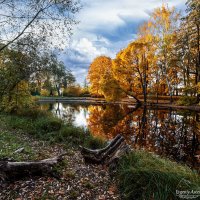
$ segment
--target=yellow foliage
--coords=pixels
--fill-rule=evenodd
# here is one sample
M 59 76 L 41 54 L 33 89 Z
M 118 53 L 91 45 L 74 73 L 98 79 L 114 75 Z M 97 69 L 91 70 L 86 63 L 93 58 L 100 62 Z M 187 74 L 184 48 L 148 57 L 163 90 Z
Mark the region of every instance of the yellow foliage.
M 78 85 L 72 85 L 70 86 L 64 90 L 63 95 L 64 96 L 74 96 L 72 97 L 80 96 L 81 92 L 82 94 L 81 87 Z
M 200 82 L 198 82 L 197 85 L 197 93 L 200 94 Z
M 87 78 L 89 80 L 90 84 L 90 92 L 93 94 L 97 95 L 101 95 L 103 94 L 101 90 L 100 89 L 100 83 L 102 82 L 102 78 L 105 73 L 110 70 L 111 70 L 111 59 L 105 56 L 101 56 L 94 59 L 94 60 L 91 64 L 89 70 Z
M 170 8 L 164 3 L 160 8 L 156 8 L 151 15 L 148 21 L 143 24 L 140 28 L 136 39 L 125 48 L 119 52 L 111 65 L 111 59 L 105 56 L 101 56 L 95 59 L 90 66 L 88 77 L 90 84 L 90 92 L 97 95 L 102 95 L 109 100 L 119 98 L 120 94 L 123 96 L 122 90 L 125 93 L 134 97 L 143 94 L 145 101 L 148 92 L 164 95 L 168 95 L 172 96 L 175 91 L 182 85 L 192 87 L 196 85 L 193 80 L 197 80 L 198 74 L 192 75 L 197 67 L 198 67 L 194 61 L 199 59 L 194 58 L 197 49 L 196 46 L 190 44 L 195 38 L 193 39 L 189 37 L 190 35 L 186 34 L 187 38 L 182 38 L 180 35 L 180 14 L 174 7 Z M 182 45 L 185 40 L 188 44 L 179 46 L 179 40 L 182 40 Z M 200 87 L 198 83 L 198 94 L 200 91 Z
M 43 96 L 49 96 L 49 91 L 45 89 L 41 89 L 40 95 Z
M 29 89 L 28 82 L 26 81 L 20 81 L 22 82 L 18 83 L 16 87 L 12 90 L 8 96 L 4 96 L 2 100 L 2 104 L 1 105 L 4 111 L 9 112 L 15 111 L 20 109 L 32 106 L 33 102 Z
M 154 50 L 150 47 L 150 43 L 146 41 L 150 40 L 150 39 L 149 35 L 145 36 L 144 34 L 142 37 L 129 44 L 128 47 L 123 50 L 117 54 L 116 59 L 114 59 L 113 64 L 114 78 L 119 82 L 121 87 L 128 92 L 132 92 L 136 94 L 137 95 L 141 94 L 146 90 L 147 92 L 147 83 L 152 79 L 151 74 L 156 65 L 155 64 L 156 59 L 155 59 L 154 55 Z
M 100 56 L 95 59 L 90 66 L 88 74 L 88 77 L 87 77 L 90 83 L 90 92 L 95 95 L 103 95 L 106 99 L 108 101 L 114 101 L 121 98 L 123 95 L 123 93 L 119 87 L 117 81 L 114 79 L 112 69 L 112 62 L 111 58 L 104 56 Z

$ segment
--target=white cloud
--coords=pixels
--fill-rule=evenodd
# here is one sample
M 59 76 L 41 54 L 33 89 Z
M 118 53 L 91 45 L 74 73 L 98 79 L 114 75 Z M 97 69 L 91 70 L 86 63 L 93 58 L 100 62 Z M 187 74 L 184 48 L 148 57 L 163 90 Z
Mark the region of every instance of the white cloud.
M 76 81 L 80 84 L 84 84 L 84 80 L 85 80 L 87 76 L 87 71 L 89 70 L 85 69 L 84 69 L 80 67 L 79 67 L 77 68 L 75 69 L 77 70 L 72 71 L 72 74 L 76 77 Z
M 119 26 L 124 24 L 124 22 L 121 18 L 120 16 L 127 16 L 132 18 L 133 19 L 143 19 L 148 18 L 148 12 L 146 11 L 152 10 L 157 7 L 162 5 L 163 2 L 168 3 L 169 6 L 176 6 L 180 4 L 184 4 L 187 0 L 171 0 L 167 1 L 159 0 L 139 0 L 141 1 L 135 0 L 82 0 L 83 8 L 80 12 L 77 17 L 80 22 L 80 30 L 90 30 L 95 28 L 98 27 L 106 28 L 107 30 L 111 30 Z
M 112 59 L 118 51 L 126 46 L 130 41 L 134 39 L 137 28 L 138 25 L 149 17 L 149 13 L 155 8 L 161 6 L 163 2 L 168 4 L 170 7 L 179 5 L 183 6 L 185 4 L 186 0 L 141 0 L 82 0 L 83 8 L 77 16 L 77 19 L 81 22 L 75 29 L 70 46 L 70 50 L 68 56 L 65 60 L 69 65 L 74 74 L 78 77 L 78 81 L 82 83 L 87 73 L 87 69 L 94 58 L 101 55 L 105 55 L 110 56 Z
M 94 45 L 93 41 L 91 41 L 87 38 L 82 38 L 78 40 L 74 40 L 72 43 L 71 47 L 70 47 L 71 49 L 79 52 L 86 57 L 89 62 L 90 62 L 96 57 L 101 55 L 105 55 L 109 54 L 109 52 L 107 48 L 103 47 L 103 46 L 98 48 Z

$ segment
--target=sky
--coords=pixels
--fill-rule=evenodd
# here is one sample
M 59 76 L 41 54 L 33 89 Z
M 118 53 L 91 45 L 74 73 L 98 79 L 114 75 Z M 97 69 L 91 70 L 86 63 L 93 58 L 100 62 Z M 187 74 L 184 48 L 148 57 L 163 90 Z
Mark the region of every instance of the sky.
M 79 84 L 83 85 L 85 79 L 87 75 L 88 69 L 90 65 L 94 58 L 98 56 L 105 55 L 114 58 L 119 51 L 127 46 L 127 44 L 134 40 L 139 26 L 141 24 L 149 18 L 149 14 L 157 7 L 161 6 L 163 3 L 167 3 L 169 7 L 174 6 L 180 10 L 185 10 L 185 4 L 186 0 L 117 0 L 80 0 L 83 7 L 80 11 L 76 16 L 76 18 L 80 23 L 75 27 L 68 47 L 66 47 L 66 53 L 60 55 L 60 58 L 71 71 L 75 75 L 76 79 Z

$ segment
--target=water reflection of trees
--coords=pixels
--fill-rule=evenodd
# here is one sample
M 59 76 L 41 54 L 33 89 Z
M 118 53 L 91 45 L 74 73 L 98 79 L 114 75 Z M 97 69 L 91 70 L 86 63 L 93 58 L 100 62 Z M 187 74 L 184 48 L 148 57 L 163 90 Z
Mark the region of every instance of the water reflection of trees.
M 87 112 L 87 107 L 89 106 L 84 106 L 84 107 L 80 105 L 76 104 L 70 105 L 72 104 L 68 104 L 57 102 L 58 103 L 54 103 L 42 104 L 40 105 L 42 110 L 50 111 L 58 117 L 65 121 L 67 123 L 73 124 L 75 120 L 77 115 L 80 113 L 81 109 L 84 109 L 84 113 L 86 116 Z
M 96 106 L 88 108 L 90 113 L 88 121 L 88 126 L 92 133 L 109 139 L 115 136 L 119 133 L 123 134 L 126 139 L 134 148 L 145 149 L 149 151 L 156 152 L 157 154 L 166 155 L 176 160 L 191 163 L 197 163 L 196 157 L 199 153 L 199 127 L 200 129 L 199 115 L 195 113 L 180 113 L 176 111 L 170 110 L 149 109 L 145 108 L 140 108 L 133 111 L 130 108 L 122 106 Z
M 126 106 L 127 107 L 122 106 L 104 105 L 100 106 L 90 106 L 88 109 L 89 112 L 88 127 L 95 135 L 101 136 L 109 138 L 109 139 L 113 137 L 112 130 L 112 129 L 118 125 L 119 121 L 124 119 L 127 115 L 128 113 L 132 113 L 132 109 L 131 109 Z

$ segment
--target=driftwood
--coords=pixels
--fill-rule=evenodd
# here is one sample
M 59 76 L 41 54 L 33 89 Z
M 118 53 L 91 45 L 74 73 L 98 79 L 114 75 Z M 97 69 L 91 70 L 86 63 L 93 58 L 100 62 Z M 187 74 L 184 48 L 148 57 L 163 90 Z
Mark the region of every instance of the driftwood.
M 62 161 L 65 154 L 63 154 L 52 158 L 46 159 L 38 161 L 17 162 L 13 161 L 7 160 L 0 161 L 0 179 L 3 180 L 13 180 L 24 177 L 25 176 L 40 175 L 44 175 L 53 176 L 57 178 L 58 178 L 58 174 L 55 172 L 54 167 L 55 166 Z
M 105 148 L 99 149 L 94 150 L 83 147 L 81 147 L 81 152 L 86 162 L 94 164 L 104 164 L 109 165 L 112 163 L 116 163 L 122 155 L 124 155 L 131 151 L 130 147 L 127 145 L 123 136 L 119 134 L 119 135 L 116 136 Z

